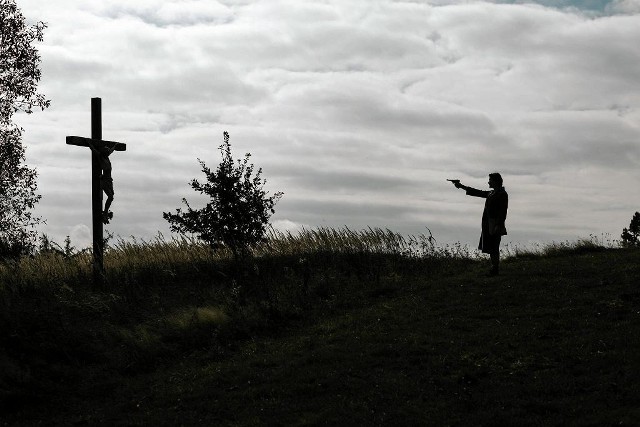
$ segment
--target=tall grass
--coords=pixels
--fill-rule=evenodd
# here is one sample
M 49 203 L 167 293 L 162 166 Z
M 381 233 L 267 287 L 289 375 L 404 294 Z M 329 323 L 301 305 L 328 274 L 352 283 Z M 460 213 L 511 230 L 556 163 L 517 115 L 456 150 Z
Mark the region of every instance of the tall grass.
M 273 258 L 292 257 L 309 259 L 318 254 L 338 256 L 347 255 L 355 256 L 390 255 L 402 258 L 419 259 L 432 262 L 447 260 L 473 259 L 475 255 L 465 246 L 459 245 L 439 247 L 431 235 L 405 236 L 387 229 L 373 228 L 356 231 L 345 227 L 340 229 L 327 228 L 305 229 L 293 233 L 271 230 L 265 241 L 251 250 L 252 258 L 265 260 Z M 194 238 L 182 237 L 166 238 L 160 234 L 150 241 L 133 238 L 127 240 L 121 239 L 106 248 L 104 259 L 107 282 L 113 284 L 132 285 L 151 284 L 206 279 L 222 274 L 225 267 L 232 259 L 231 251 L 219 250 L 214 252 L 208 245 Z M 90 285 L 92 275 L 92 255 L 88 249 L 72 255 L 51 251 L 9 262 L 0 263 L 0 287 L 13 289 L 17 286 L 39 287 L 44 286 L 68 286 L 73 287 Z
M 281 269 L 284 257 L 290 263 L 321 264 L 325 267 L 339 258 L 348 262 L 356 261 L 361 269 L 379 269 L 378 260 L 384 256 L 387 262 L 398 264 L 389 268 L 401 269 L 407 261 L 419 262 L 422 267 L 430 269 L 479 259 L 479 253 L 465 245 L 458 244 L 439 246 L 430 233 L 406 236 L 388 229 L 374 228 L 355 230 L 344 228 L 303 229 L 295 232 L 270 229 L 265 241 L 251 249 L 251 260 L 264 269 Z M 223 279 L 229 275 L 228 267 L 232 260 L 232 251 L 223 250 L 213 251 L 207 244 L 193 237 L 175 236 L 168 239 L 159 234 L 150 241 L 133 238 L 126 240 L 121 238 L 106 248 L 104 259 L 107 284 L 114 286 L 131 287 L 175 283 L 210 281 L 215 278 Z M 0 293 L 11 293 L 22 287 L 32 288 L 51 287 L 87 288 L 92 283 L 92 255 L 89 248 L 75 253 L 64 253 L 60 251 L 47 251 L 17 260 L 0 262 Z M 586 252 L 618 247 L 620 243 L 604 235 L 599 237 L 592 235 L 586 239 L 520 247 L 508 244 L 502 247 L 502 257 L 507 260 L 525 257 L 555 256 L 570 252 Z
M 262 256 L 287 255 L 303 255 L 317 253 L 357 254 L 369 254 L 392 255 L 416 259 L 440 260 L 444 258 L 449 259 L 470 259 L 475 258 L 475 254 L 466 246 L 459 244 L 442 246 L 438 246 L 430 231 L 428 236 L 424 234 L 406 236 L 388 229 L 370 228 L 363 230 L 353 230 L 346 227 L 339 229 L 330 228 L 304 229 L 294 233 L 272 230 L 264 244 L 256 248 L 255 255 Z
M 321 228 L 313 230 L 303 229 L 295 233 L 271 230 L 265 243 L 256 248 L 256 254 L 261 256 L 305 254 L 317 252 L 360 253 L 408 254 L 415 247 L 405 237 L 388 229 L 370 228 L 366 230 L 355 231 L 345 227 L 341 229 Z
M 539 243 L 534 244 L 528 247 L 520 247 L 509 243 L 501 248 L 501 256 L 509 261 L 521 258 L 561 256 L 570 253 L 577 254 L 603 251 L 609 249 L 613 249 L 622 247 L 621 242 L 612 238 L 609 234 L 605 234 L 598 236 L 592 234 L 587 238 L 582 238 L 572 241 L 568 240 L 543 244 Z

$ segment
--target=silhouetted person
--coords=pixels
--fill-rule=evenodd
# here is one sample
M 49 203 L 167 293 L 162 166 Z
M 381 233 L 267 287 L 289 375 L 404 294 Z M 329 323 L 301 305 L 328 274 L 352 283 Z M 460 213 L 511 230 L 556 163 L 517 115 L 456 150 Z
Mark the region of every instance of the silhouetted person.
M 452 180 L 453 184 L 458 188 L 464 189 L 467 195 L 485 198 L 486 200 L 482 218 L 482 231 L 478 249 L 490 255 L 492 266 L 489 275 L 494 276 L 499 274 L 499 259 L 500 255 L 499 248 L 502 236 L 507 234 L 505 223 L 507 215 L 508 203 L 508 195 L 503 186 L 503 179 L 499 173 L 493 173 L 489 175 L 489 187 L 493 189 L 489 191 L 480 190 L 462 185 L 459 180 Z
M 107 197 L 102 215 L 102 220 L 104 224 L 108 224 L 110 219 L 113 218 L 113 213 L 110 212 L 109 209 L 114 198 L 114 192 L 112 174 L 112 166 L 109 157 L 115 149 L 115 143 L 111 148 L 104 146 L 95 147 L 93 144 L 89 143 L 90 148 L 99 156 L 101 171 L 100 184 L 102 189 Z

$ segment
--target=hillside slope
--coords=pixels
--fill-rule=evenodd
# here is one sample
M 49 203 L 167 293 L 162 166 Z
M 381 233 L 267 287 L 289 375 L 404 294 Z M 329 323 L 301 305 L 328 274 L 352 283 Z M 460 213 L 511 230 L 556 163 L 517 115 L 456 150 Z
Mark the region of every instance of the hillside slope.
M 401 273 L 361 288 L 348 299 L 309 307 L 299 318 L 218 347 L 195 345 L 170 354 L 156 354 L 145 370 L 144 363 L 115 374 L 100 372 L 100 363 L 77 367 L 83 378 L 55 396 L 47 396 L 34 404 L 5 412 L 4 425 L 349 425 L 639 425 L 640 417 L 640 250 L 606 250 L 597 252 L 517 259 L 505 263 L 501 277 L 484 278 L 481 265 L 474 264 L 454 275 L 427 277 L 403 277 Z

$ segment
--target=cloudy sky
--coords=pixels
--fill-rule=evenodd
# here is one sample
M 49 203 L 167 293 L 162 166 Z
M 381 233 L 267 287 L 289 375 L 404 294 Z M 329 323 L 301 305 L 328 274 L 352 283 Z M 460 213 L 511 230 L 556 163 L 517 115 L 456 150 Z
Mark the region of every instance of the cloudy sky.
M 201 200 L 188 185 L 189 179 L 202 177 L 197 157 L 213 168 L 219 162 L 223 131 L 229 131 L 235 157 L 251 151 L 253 163 L 262 168 L 270 192 L 284 191 L 272 221 L 277 228 L 316 227 L 381 227 L 415 235 L 430 229 L 439 243 L 477 244 L 483 200 L 469 197 L 444 180 L 455 177 L 476 188 L 487 188 L 487 173 L 501 171 L 510 197 L 507 240 L 520 245 L 580 238 L 609 232 L 616 239 L 640 206 L 640 0 L 478 1 L 442 0 L 286 0 L 106 0 L 89 2 L 81 0 L 17 0 L 27 19 L 49 23 L 40 46 L 43 76 L 40 89 L 52 102 L 50 110 L 16 118 L 26 131 L 27 162 L 39 170 L 39 192 L 44 196 L 36 211 L 48 221 L 41 229 L 60 243 L 69 234 L 77 247 L 90 244 L 90 150 L 65 145 L 65 135 L 90 136 L 90 97 L 103 98 L 103 138 L 127 143 L 127 152 L 114 152 L 115 218 L 106 228 L 116 236 L 151 239 L 159 232 L 170 234 L 161 213 L 179 208 L 183 196 L 198 207 Z

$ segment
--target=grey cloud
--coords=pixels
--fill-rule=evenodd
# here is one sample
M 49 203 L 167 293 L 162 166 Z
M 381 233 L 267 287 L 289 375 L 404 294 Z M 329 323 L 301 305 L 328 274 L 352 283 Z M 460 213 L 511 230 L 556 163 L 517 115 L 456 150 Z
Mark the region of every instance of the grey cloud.
M 292 84 L 280 90 L 275 104 L 267 104 L 253 111 L 257 120 L 276 122 L 290 122 L 297 126 L 311 128 L 326 128 L 327 123 L 331 124 L 331 131 L 356 129 L 365 134 L 371 130 L 381 131 L 389 135 L 396 133 L 401 140 L 402 134 L 421 133 L 426 137 L 433 135 L 491 132 L 493 125 L 483 113 L 442 102 L 438 103 L 421 97 L 401 94 L 385 80 L 367 73 L 361 74 L 338 75 L 320 78 L 311 84 Z
M 264 95 L 264 91 L 246 84 L 229 70 L 222 67 L 203 67 L 187 66 L 185 70 L 168 73 L 159 70 L 158 74 L 152 78 L 142 78 L 132 73 L 125 75 L 114 73 L 111 77 L 112 82 L 121 88 L 123 97 L 132 92 L 136 92 L 140 100 L 137 104 L 161 106 L 164 102 L 164 109 L 169 111 L 176 110 L 183 113 L 198 114 L 194 108 L 214 108 L 221 105 L 257 103 Z M 188 102 L 192 105 L 186 111 L 178 106 Z
M 632 14 L 636 14 L 640 13 L 640 5 L 637 1 L 633 0 L 613 0 L 607 5 L 606 10 L 612 13 Z
M 587 11 L 595 11 L 604 12 L 609 4 L 612 3 L 612 0 L 538 0 L 532 2 L 538 4 L 543 6 L 562 9 Z M 531 1 L 519 0 L 497 0 L 496 3 L 519 4 L 523 4 L 532 3 Z
M 54 50 L 46 48 L 42 50 L 43 63 L 42 70 L 44 76 L 52 75 L 56 75 L 56 80 L 48 79 L 50 84 L 54 84 L 61 80 L 69 82 L 76 82 L 83 79 L 90 79 L 95 78 L 104 73 L 105 68 L 111 68 L 108 62 L 89 58 L 75 57 L 66 51 Z
M 302 222 L 310 220 L 316 223 L 320 220 L 329 221 L 333 224 L 340 224 L 341 222 L 345 225 L 356 224 L 363 226 L 368 222 L 380 224 L 382 222 L 400 218 L 408 214 L 411 210 L 411 207 L 371 201 L 365 202 L 359 202 L 343 200 L 328 200 L 298 199 L 296 200 L 290 200 L 286 203 L 294 208 L 294 211 L 287 211 L 287 207 L 284 202 L 278 206 L 281 211 L 281 215 L 287 215 L 287 213 L 295 213 L 296 217 L 302 218 Z
M 622 122 L 617 115 L 611 113 L 587 112 L 556 112 L 543 114 L 532 115 L 520 124 L 529 130 L 532 140 L 524 150 L 528 160 L 537 163 L 540 170 L 550 170 L 558 167 L 565 168 L 569 165 L 582 166 L 590 165 L 620 169 L 630 169 L 637 168 L 640 163 L 640 146 L 636 143 L 640 134 L 637 128 L 630 127 Z
M 485 68 L 506 60 L 512 64 L 504 82 L 485 82 L 493 85 L 497 83 L 502 86 L 512 81 L 522 86 L 509 85 L 503 88 L 521 95 L 525 88 L 529 91 L 545 94 L 552 105 L 580 105 L 584 108 L 597 106 L 602 107 L 601 103 L 619 99 L 622 105 L 634 96 L 631 87 L 634 75 L 638 75 L 638 58 L 640 54 L 640 48 L 632 41 L 640 37 L 640 30 L 634 17 L 624 16 L 591 20 L 583 17 L 542 8 L 521 6 L 505 8 L 504 6 L 477 3 L 472 6 L 440 10 L 432 16 L 431 21 L 445 37 L 443 43 L 462 53 L 478 66 Z M 484 25 L 483 15 L 491 19 L 491 27 Z M 463 80 L 470 75 L 460 75 Z M 549 90 L 560 87 L 564 90 Z
M 252 63 L 262 68 L 282 68 L 294 71 L 334 72 L 339 71 L 396 69 L 400 64 L 414 68 L 435 66 L 442 62 L 434 48 L 433 43 L 427 36 L 422 34 L 429 6 L 415 7 L 410 19 L 405 12 L 403 19 L 389 6 L 380 6 L 390 14 L 380 13 L 367 5 L 360 10 L 353 5 L 348 15 L 336 5 L 322 5 L 311 2 L 269 2 L 250 9 L 246 15 L 240 16 L 233 28 L 226 28 L 213 34 L 207 47 L 208 54 L 242 63 L 251 58 Z M 420 29 L 419 34 L 412 33 L 412 29 Z
M 296 188 L 308 191 L 333 193 L 337 194 L 348 193 L 356 193 L 356 194 L 376 192 L 399 191 L 417 187 L 419 183 L 403 177 L 397 176 L 389 176 L 379 173 L 365 172 L 367 171 L 358 172 L 351 170 L 324 170 L 307 167 L 289 167 L 284 170 L 278 170 L 279 175 L 284 173 L 289 179 L 283 181 Z
M 188 26 L 202 24 L 227 24 L 233 21 L 233 13 L 231 9 L 215 1 L 200 2 L 196 1 L 165 1 L 159 4 L 133 3 L 129 2 L 104 6 L 104 9 L 99 11 L 101 15 L 116 20 L 126 18 L 134 18 L 139 19 L 144 23 L 160 27 L 177 26 Z

